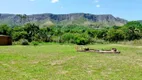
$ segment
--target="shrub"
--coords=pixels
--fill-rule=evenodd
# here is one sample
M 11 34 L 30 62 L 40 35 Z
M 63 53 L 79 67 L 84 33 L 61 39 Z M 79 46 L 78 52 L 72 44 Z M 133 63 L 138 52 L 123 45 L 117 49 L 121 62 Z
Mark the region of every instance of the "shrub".
M 62 35 L 62 41 L 64 42 L 73 43 L 74 41 L 73 42 L 74 36 L 74 34 L 70 33 L 66 33 Z
M 125 39 L 125 34 L 124 36 L 125 33 L 121 30 L 110 29 L 109 31 L 108 29 L 107 35 L 105 40 L 112 42 L 116 42 L 121 41 Z
M 19 41 L 14 41 L 16 42 L 12 42 L 12 45 L 21 45 L 21 42 Z
M 21 45 L 29 45 L 29 44 L 28 40 L 24 39 L 21 40 Z
M 88 35 L 84 34 L 76 34 L 75 37 L 75 44 L 80 45 L 85 45 L 89 43 L 89 39 L 90 39 Z
M 87 43 L 86 39 L 84 38 L 79 38 L 76 40 L 76 44 L 79 45 L 86 45 Z
M 31 44 L 35 46 L 39 45 L 39 42 L 33 41 Z

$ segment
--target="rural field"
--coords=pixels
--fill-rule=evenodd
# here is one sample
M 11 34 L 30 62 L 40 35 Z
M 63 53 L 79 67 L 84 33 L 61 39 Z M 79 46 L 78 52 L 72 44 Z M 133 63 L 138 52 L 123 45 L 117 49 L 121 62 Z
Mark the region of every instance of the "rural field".
M 120 52 L 121 50 L 121 54 L 105 54 L 78 52 L 77 53 L 75 49 L 76 45 L 70 44 L 71 45 L 63 44 L 65 45 L 57 44 L 43 44 L 45 45 L 31 46 L 22 46 L 18 45 L 10 46 L 0 46 L 0 80 L 142 80 L 142 46 L 134 46 L 115 44 L 102 44 L 88 45 L 86 46 L 92 48 L 97 49 L 110 49 L 116 47 Z

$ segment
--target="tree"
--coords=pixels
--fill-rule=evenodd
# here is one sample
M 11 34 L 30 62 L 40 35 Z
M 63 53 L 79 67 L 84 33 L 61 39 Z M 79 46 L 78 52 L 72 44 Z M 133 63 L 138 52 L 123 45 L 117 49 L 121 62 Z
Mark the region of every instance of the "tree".
M 2 25 L 0 25 L 0 34 L 5 35 L 7 35 L 11 36 L 11 31 L 12 31 L 10 27 L 8 25 L 4 24 Z
M 105 39 L 107 34 L 108 29 L 98 29 L 97 34 L 97 38 L 101 39 Z
M 12 37 L 14 41 L 19 41 L 21 39 L 26 39 L 28 36 L 27 32 L 23 30 L 25 29 L 21 26 L 17 26 L 13 28 L 12 31 Z
M 122 29 L 125 35 L 126 35 L 125 39 L 127 40 L 131 40 L 140 39 L 141 38 L 141 34 L 142 34 L 140 29 L 133 27 L 124 27 L 126 26 L 122 27 Z
M 21 31 L 17 32 L 13 32 L 12 36 L 13 35 L 12 37 L 14 41 L 19 41 L 21 39 L 26 39 L 27 35 L 27 32 L 23 31 L 19 32 Z
M 110 29 L 109 30 L 107 33 L 106 40 L 113 42 L 121 41 L 125 39 L 125 35 L 123 31 L 119 29 L 112 29 L 114 28 Z
M 74 34 L 70 33 L 66 33 L 62 35 L 62 40 L 63 42 L 74 43 L 75 42 L 74 39 Z
M 35 25 L 36 24 L 26 23 L 28 24 L 24 25 L 24 31 L 26 31 L 28 35 L 28 39 L 27 37 L 28 41 L 32 42 L 31 41 L 35 40 L 35 36 L 39 34 L 39 26 Z
M 128 40 L 132 40 L 139 39 L 141 38 L 142 30 L 142 26 L 140 22 L 136 21 L 133 21 L 129 22 L 122 27 L 122 28 L 126 35 L 126 39 Z
M 142 24 L 140 22 L 136 21 L 131 21 L 124 25 L 126 27 L 133 27 L 137 28 L 142 29 Z
M 84 45 L 88 44 L 90 40 L 89 41 L 90 37 L 86 34 L 74 34 L 74 40 L 75 44 L 80 45 Z

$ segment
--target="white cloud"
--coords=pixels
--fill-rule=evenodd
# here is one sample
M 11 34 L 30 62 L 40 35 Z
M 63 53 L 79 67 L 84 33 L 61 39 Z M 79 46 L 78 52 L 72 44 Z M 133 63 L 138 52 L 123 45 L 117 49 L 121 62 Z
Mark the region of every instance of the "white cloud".
M 95 6 L 98 8 L 102 7 L 98 4 L 98 5 Z
M 51 0 L 51 3 L 55 3 L 59 2 L 59 0 Z
M 32 1 L 36 1 L 34 0 L 29 0 Z

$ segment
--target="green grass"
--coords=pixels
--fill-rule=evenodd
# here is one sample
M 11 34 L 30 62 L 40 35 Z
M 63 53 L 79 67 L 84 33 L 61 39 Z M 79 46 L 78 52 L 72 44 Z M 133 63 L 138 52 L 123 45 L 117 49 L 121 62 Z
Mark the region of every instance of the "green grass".
M 50 44 L 43 44 L 45 45 L 33 46 L 1 46 L 0 49 L 0 80 L 142 80 L 142 47 L 140 46 L 131 46 L 115 44 L 104 44 L 106 45 L 100 44 L 92 45 L 88 45 L 88 47 L 96 49 L 110 49 L 114 47 L 121 51 L 121 54 L 106 54 L 90 53 L 86 53 L 76 52 L 75 47 L 75 45 L 70 45 Z

